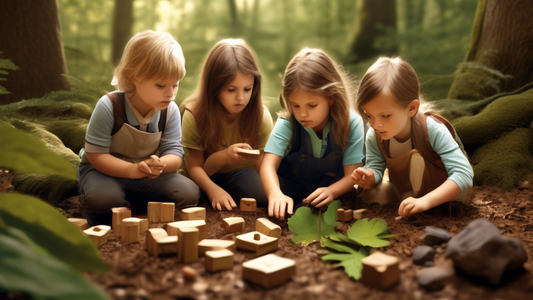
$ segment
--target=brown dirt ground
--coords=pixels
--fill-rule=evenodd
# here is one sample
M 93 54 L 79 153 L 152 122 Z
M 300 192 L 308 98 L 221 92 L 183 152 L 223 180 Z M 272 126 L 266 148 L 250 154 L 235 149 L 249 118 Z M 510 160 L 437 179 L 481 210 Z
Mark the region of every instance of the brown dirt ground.
M 412 263 L 412 250 L 423 243 L 419 237 L 427 225 L 447 229 L 453 236 L 459 232 L 472 220 L 482 218 L 490 220 L 500 229 L 501 233 L 522 240 L 530 259 L 533 253 L 533 179 L 521 181 L 518 187 L 507 193 L 492 187 L 475 187 L 475 197 L 470 207 L 457 203 L 447 204 L 409 219 L 396 221 L 397 206 L 387 205 L 380 212 L 377 204 L 363 204 L 358 201 L 345 202 L 342 207 L 353 208 L 368 208 L 365 217 L 371 218 L 378 217 L 387 221 L 389 231 L 397 235 L 390 239 L 391 245 L 381 250 L 400 258 L 400 282 L 387 290 L 374 289 L 349 278 L 342 269 L 323 263 L 317 251 L 321 246 L 316 242 L 306 246 L 291 243 L 292 232 L 288 231 L 287 222 L 271 219 L 283 228 L 276 255 L 296 260 L 296 273 L 290 281 L 276 288 L 266 289 L 242 280 L 242 263 L 253 258 L 255 254 L 238 249 L 234 255 L 234 269 L 215 273 L 205 271 L 203 257 L 189 265 L 199 273 L 195 281 L 185 280 L 182 271 L 184 264 L 176 262 L 176 255 L 154 258 L 146 253 L 144 237 L 138 242 L 124 244 L 111 232 L 108 242 L 100 248 L 101 257 L 113 268 L 107 275 L 87 274 L 90 278 L 104 289 L 112 299 L 292 299 L 491 299 L 533 299 L 533 262 L 529 260 L 521 272 L 506 275 L 499 286 L 493 287 L 481 280 L 475 280 L 457 272 L 450 282 L 440 291 L 429 291 L 417 285 L 416 271 L 423 268 Z M 239 233 L 226 233 L 222 226 L 222 218 L 241 215 L 245 220 L 245 233 L 254 230 L 255 218 L 268 216 L 265 208 L 260 208 L 255 212 L 225 211 L 218 212 L 207 208 L 208 239 L 234 239 Z M 64 201 L 59 205 L 69 217 L 83 217 L 77 196 Z M 435 260 L 437 266 L 448 265 L 452 263 L 444 257 L 445 244 L 436 247 L 437 253 Z M 340 224 L 338 229 L 345 232 L 351 222 Z M 146 213 L 133 211 L 133 216 L 146 217 Z M 165 224 L 151 224 L 150 227 L 161 227 Z

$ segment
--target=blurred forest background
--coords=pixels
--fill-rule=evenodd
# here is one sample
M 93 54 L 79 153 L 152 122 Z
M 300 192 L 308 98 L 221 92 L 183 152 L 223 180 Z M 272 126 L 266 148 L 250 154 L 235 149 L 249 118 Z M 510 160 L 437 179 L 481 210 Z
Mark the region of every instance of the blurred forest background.
M 457 65 L 463 61 L 468 49 L 477 0 L 297 0 L 114 0 L 58 0 L 59 15 L 68 73 L 106 91 L 114 89 L 110 85 L 115 63 L 119 58 L 126 43 L 133 34 L 147 29 L 169 32 L 182 45 L 186 59 L 187 75 L 181 83 L 176 101 L 177 105 L 194 91 L 202 64 L 208 51 L 222 38 L 239 37 L 247 41 L 256 52 L 264 80 L 263 98 L 273 114 L 279 109 L 278 98 L 282 73 L 291 57 L 303 47 L 321 48 L 347 69 L 356 79 L 360 78 L 379 55 L 399 55 L 411 63 L 419 75 L 423 90 L 430 99 L 446 99 Z

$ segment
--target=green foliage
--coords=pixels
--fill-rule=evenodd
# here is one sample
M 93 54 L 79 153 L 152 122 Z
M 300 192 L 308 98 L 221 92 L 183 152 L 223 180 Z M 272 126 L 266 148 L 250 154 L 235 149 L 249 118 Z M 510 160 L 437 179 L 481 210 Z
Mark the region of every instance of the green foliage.
M 0 224 L 0 263 L 2 267 L 0 279 L 0 290 L 7 291 L 18 291 L 28 295 L 33 299 L 40 300 L 70 300 L 74 299 L 81 300 L 101 300 L 109 299 L 102 290 L 93 284 L 81 274 L 77 272 L 70 266 L 56 257 L 51 255 L 37 244 L 21 230 Z
M 9 72 L 5 70 L 10 70 L 15 71 L 20 69 L 9 59 L 6 59 L 0 58 L 0 81 L 5 81 L 7 80 L 4 76 L 9 74 Z M 4 94 L 10 94 L 10 92 L 5 89 L 6 88 L 0 85 L 0 95 Z M 2 53 L 4 52 L 0 51 L 0 55 L 4 54 Z
M 304 244 L 308 244 L 312 242 L 320 239 L 319 234 L 319 213 L 313 213 L 309 207 L 300 207 L 291 218 L 288 219 L 288 227 L 290 231 L 296 234 L 291 240 L 294 243 L 304 242 Z M 335 233 L 335 228 L 338 224 L 336 214 L 337 209 L 341 206 L 341 200 L 335 200 L 329 204 L 326 212 L 322 213 L 321 230 L 321 236 L 328 236 Z
M 12 185 L 13 184 L 17 192 L 35 196 L 43 200 L 52 205 L 57 205 L 62 201 L 71 197 L 78 195 L 78 180 L 67 178 L 60 175 L 45 175 L 33 173 L 29 173 L 27 174 L 17 174 L 13 179 Z
M 338 234 L 330 237 L 332 240 L 345 242 L 356 245 L 367 246 L 375 248 L 384 247 L 390 245 L 389 241 L 384 239 L 394 236 L 393 234 L 389 234 L 387 230 L 387 224 L 383 219 L 377 218 L 368 221 L 368 217 L 357 221 L 347 230 L 347 235 Z
M 343 267 L 348 276 L 356 280 L 360 279 L 362 270 L 362 259 L 368 256 L 368 251 L 364 247 L 341 243 L 335 242 L 330 240 L 326 238 L 323 241 L 324 246 L 335 251 L 335 252 L 327 254 L 321 258 L 325 262 L 330 262 L 341 261 L 335 266 L 339 267 Z
M 97 250 L 91 240 L 80 232 L 78 228 L 72 224 L 52 206 L 36 198 L 26 195 L 11 193 L 0 195 L 0 218 L 7 226 L 21 230 L 34 242 L 58 259 L 67 263 L 73 268 L 79 271 L 90 271 L 104 273 L 111 269 L 101 259 Z

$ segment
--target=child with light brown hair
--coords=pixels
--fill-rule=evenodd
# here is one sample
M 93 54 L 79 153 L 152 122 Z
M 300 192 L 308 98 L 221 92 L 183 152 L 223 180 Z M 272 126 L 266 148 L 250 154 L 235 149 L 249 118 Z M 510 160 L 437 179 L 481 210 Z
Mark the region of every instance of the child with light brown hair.
M 429 106 L 421 101 L 418 77 L 412 66 L 399 57 L 394 58 L 382 57 L 371 66 L 361 80 L 357 97 L 357 110 L 370 125 L 366 140 L 366 163 L 364 168 L 357 168 L 352 175 L 353 183 L 365 189 L 371 189 L 382 181 L 385 168 L 389 170 L 390 181 L 401 195 L 403 199 L 398 210 L 399 215 L 406 218 L 454 199 L 468 201 L 467 192 L 472 186 L 473 170 L 466 155 L 459 145 L 460 141 L 451 124 L 444 118 L 428 109 Z
M 266 206 L 267 202 L 258 173 L 262 159 L 262 152 L 272 129 L 272 118 L 268 110 L 263 105 L 261 97 L 261 75 L 254 54 L 248 45 L 242 39 L 226 39 L 217 43 L 207 56 L 196 93 L 185 100 L 181 106 L 183 113 L 183 145 L 186 150 L 186 163 L 189 176 L 196 182 L 210 202 L 214 209 L 220 210 L 224 209 L 231 210 L 236 207 L 241 198 L 253 198 L 257 200 L 258 205 Z M 250 150 L 260 150 L 260 155 L 256 158 L 238 154 L 241 149 Z

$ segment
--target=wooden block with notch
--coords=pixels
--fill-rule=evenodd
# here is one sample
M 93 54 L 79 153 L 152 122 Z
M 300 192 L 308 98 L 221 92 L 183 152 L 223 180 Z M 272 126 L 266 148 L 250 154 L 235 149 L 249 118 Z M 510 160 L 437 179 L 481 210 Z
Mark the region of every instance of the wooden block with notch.
M 152 228 L 148 230 L 146 238 L 146 244 L 147 252 L 151 255 L 155 257 L 164 254 L 177 254 L 178 250 L 177 236 L 168 236 L 167 232 L 161 228 Z
M 172 222 L 174 221 L 175 213 L 175 203 L 169 203 L 165 202 L 161 204 L 161 208 L 160 221 L 165 223 Z
M 236 238 L 236 242 L 237 248 L 250 251 L 255 251 L 256 255 L 258 256 L 278 250 L 278 238 L 270 237 L 261 233 L 257 231 L 253 231 L 251 232 L 239 235 Z
M 119 238 L 122 234 L 122 220 L 126 218 L 130 218 L 132 216 L 131 211 L 129 208 L 125 207 L 115 207 L 111 209 L 112 211 L 112 229 L 114 233 Z
M 165 225 L 165 228 L 169 236 L 177 236 L 178 232 L 178 228 L 183 227 L 193 227 L 198 229 L 199 231 L 199 240 L 203 240 L 203 239 L 207 238 L 207 226 L 205 221 L 203 220 L 191 220 L 187 221 L 178 221 L 169 223 Z
M 157 223 L 161 222 L 161 218 L 162 202 L 148 202 L 147 211 L 148 219 L 150 223 Z
M 111 229 L 111 227 L 106 225 L 99 225 L 88 228 L 82 232 L 87 236 L 89 236 L 97 248 L 106 243 L 108 238 L 108 234 Z
M 178 262 L 189 263 L 196 262 L 198 259 L 198 253 L 199 231 L 196 227 L 177 227 L 178 235 L 178 241 L 177 260 Z
M 337 211 L 337 220 L 340 221 L 347 222 L 352 220 L 353 218 L 353 212 L 351 209 L 347 209 L 339 208 Z
M 234 251 L 236 250 L 236 246 L 235 241 L 231 240 L 208 239 L 207 239 L 204 239 L 198 242 L 198 252 L 199 256 L 204 256 L 204 254 L 208 251 L 212 251 L 225 249 L 229 250 Z
M 367 210 L 365 209 L 357 209 L 359 210 L 354 210 L 353 213 L 353 218 L 357 220 L 362 219 L 363 215 L 363 211 L 364 212 Z
M 278 286 L 290 280 L 296 271 L 295 260 L 280 257 L 274 254 L 269 254 L 243 263 L 243 272 L 242 270 L 243 279 L 260 285 L 266 288 L 270 288 Z
M 190 208 L 182 209 L 180 213 L 180 216 L 181 220 L 206 220 L 206 211 L 204 207 L 192 207 Z
M 231 217 L 223 219 L 223 225 L 227 233 L 239 232 L 244 230 L 245 220 L 241 217 Z
M 252 198 L 241 198 L 240 201 L 240 210 L 243 211 L 256 211 L 257 209 L 257 204 L 256 199 Z
M 68 221 L 75 225 L 76 227 L 82 231 L 82 232 L 90 227 L 86 219 L 80 218 L 68 218 Z
M 221 249 L 223 250 L 207 251 L 205 254 L 205 269 L 210 272 L 214 272 L 224 270 L 233 269 L 233 262 L 234 254 L 232 251 L 225 249 Z
M 361 282 L 369 286 L 378 288 L 385 289 L 395 284 L 399 281 L 400 272 L 399 271 L 399 260 L 397 257 L 391 256 L 379 251 L 376 251 L 367 257 L 362 259 L 363 269 L 362 268 Z
M 281 227 L 274 223 L 269 220 L 269 219 L 263 217 L 257 219 L 255 225 L 255 230 L 268 236 L 276 238 L 279 238 L 281 234 Z
M 259 159 L 259 158 L 261 154 L 260 150 L 254 149 L 250 150 L 241 148 L 237 148 L 237 154 L 247 159 Z

